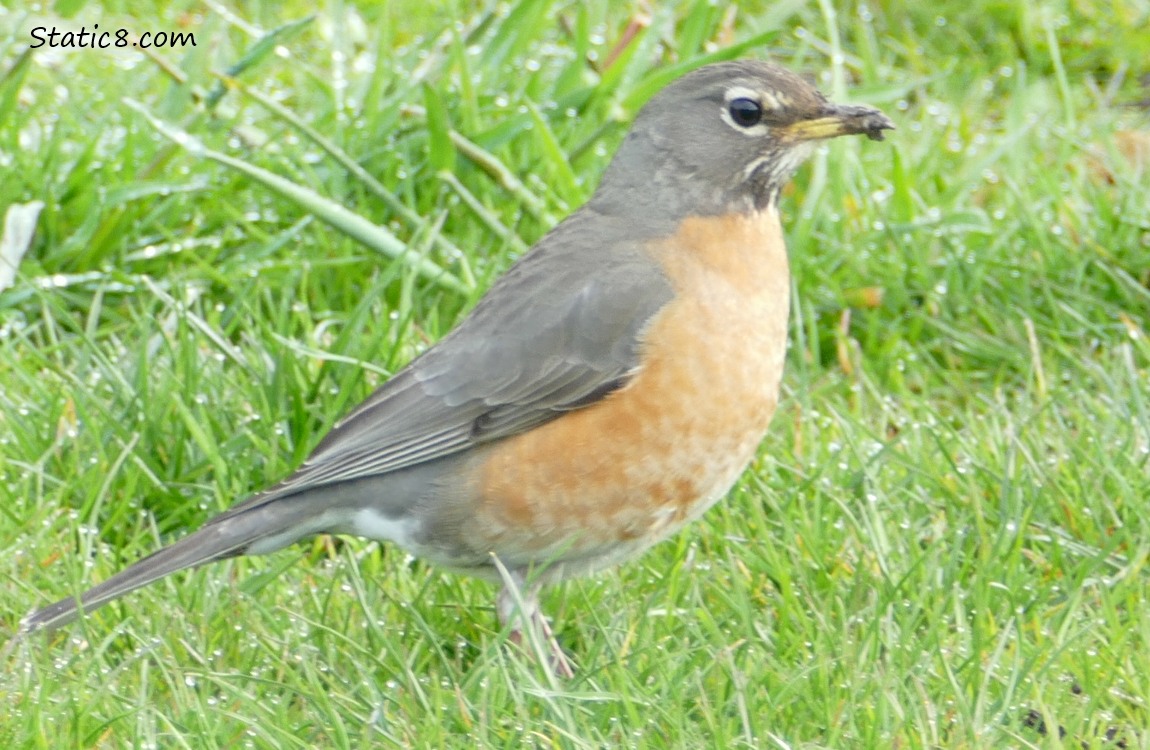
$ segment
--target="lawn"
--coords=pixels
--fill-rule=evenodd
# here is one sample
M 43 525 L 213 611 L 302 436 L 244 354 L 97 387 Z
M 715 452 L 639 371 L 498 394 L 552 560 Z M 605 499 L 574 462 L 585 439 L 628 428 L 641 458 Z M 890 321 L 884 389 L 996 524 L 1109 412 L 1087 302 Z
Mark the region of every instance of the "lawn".
M 505 645 L 488 583 L 451 576 L 374 542 L 327 537 L 262 558 L 229 561 L 171 577 L 57 633 L 0 647 L 0 748 L 601 748 L 1150 748 L 1150 2 L 905 2 L 620 3 L 537 0 L 401 3 L 109 3 L 57 2 L 67 18 L 21 4 L 0 11 L 0 209 L 42 200 L 35 236 L 12 284 L 0 297 L 0 642 L 29 610 L 84 589 L 292 470 L 344 412 L 456 323 L 504 268 L 589 195 L 639 105 L 672 76 L 709 60 L 745 56 L 773 59 L 809 76 L 833 99 L 880 106 L 899 126 L 883 144 L 847 138 L 822 147 L 782 197 L 795 294 L 783 402 L 756 461 L 727 499 L 684 533 L 619 569 L 547 591 L 543 602 L 580 673 L 566 682 Z M 34 29 L 94 27 L 194 35 L 196 44 L 150 49 L 35 48 Z

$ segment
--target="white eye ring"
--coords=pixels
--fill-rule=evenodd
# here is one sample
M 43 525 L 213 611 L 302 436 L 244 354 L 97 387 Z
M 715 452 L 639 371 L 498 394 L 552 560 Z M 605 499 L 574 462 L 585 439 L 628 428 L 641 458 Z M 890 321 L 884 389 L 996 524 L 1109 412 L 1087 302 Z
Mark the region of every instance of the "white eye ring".
M 730 113 L 731 103 L 741 99 L 748 99 L 759 104 L 765 112 L 777 108 L 777 100 L 773 97 L 744 86 L 733 86 L 724 92 L 724 102 L 720 115 L 721 119 L 728 125 L 743 135 L 751 137 L 761 137 L 769 133 L 769 127 L 764 123 L 760 122 L 750 126 L 736 122 Z

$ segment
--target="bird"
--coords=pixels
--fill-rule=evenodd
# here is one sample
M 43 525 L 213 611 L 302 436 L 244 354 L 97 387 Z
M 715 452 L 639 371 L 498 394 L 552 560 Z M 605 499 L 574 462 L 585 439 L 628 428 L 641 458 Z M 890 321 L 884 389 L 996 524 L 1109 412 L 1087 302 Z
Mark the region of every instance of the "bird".
M 745 58 L 703 65 L 669 83 L 640 108 L 592 196 L 511 265 L 452 331 L 405 366 L 334 426 L 295 472 L 94 587 L 33 612 L 20 622 L 19 634 L 53 630 L 123 595 L 176 572 L 234 556 L 268 554 L 316 534 L 344 534 L 390 543 L 447 570 L 488 578 L 501 585 L 495 611 L 513 643 L 531 636 L 558 675 L 575 674 L 538 604 L 540 588 L 625 562 L 679 531 L 726 495 L 757 453 L 778 403 L 787 347 L 790 273 L 779 210 L 780 192 L 820 141 L 856 133 L 879 141 L 895 124 L 875 107 L 833 103 L 804 78 L 775 63 Z

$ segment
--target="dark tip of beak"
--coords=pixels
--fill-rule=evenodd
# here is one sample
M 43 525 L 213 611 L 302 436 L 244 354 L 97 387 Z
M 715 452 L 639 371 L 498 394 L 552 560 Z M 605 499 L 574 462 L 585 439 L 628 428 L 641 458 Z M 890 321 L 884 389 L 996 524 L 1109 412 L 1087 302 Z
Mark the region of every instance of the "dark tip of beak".
M 841 121 L 846 134 L 865 134 L 869 139 L 877 141 L 885 140 L 883 130 L 895 130 L 895 125 L 886 115 L 879 110 L 871 107 L 859 105 L 829 105 L 827 115 Z

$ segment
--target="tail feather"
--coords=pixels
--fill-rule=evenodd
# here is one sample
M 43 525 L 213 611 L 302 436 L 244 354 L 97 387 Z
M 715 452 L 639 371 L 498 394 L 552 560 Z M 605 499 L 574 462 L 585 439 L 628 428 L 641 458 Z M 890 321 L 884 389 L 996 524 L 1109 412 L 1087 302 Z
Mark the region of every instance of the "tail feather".
M 314 528 L 301 528 L 300 507 L 293 503 L 280 501 L 274 509 L 269 506 L 257 506 L 249 512 L 229 513 L 215 519 L 194 533 L 156 552 L 76 597 L 69 597 L 30 614 L 21 621 L 20 634 L 59 628 L 74 620 L 82 613 L 88 613 L 126 594 L 176 572 L 245 553 L 255 544 L 259 553 L 269 552 L 318 531 Z M 257 544 L 270 538 L 276 538 L 275 546 Z

